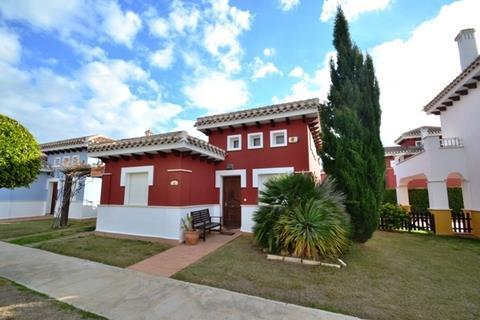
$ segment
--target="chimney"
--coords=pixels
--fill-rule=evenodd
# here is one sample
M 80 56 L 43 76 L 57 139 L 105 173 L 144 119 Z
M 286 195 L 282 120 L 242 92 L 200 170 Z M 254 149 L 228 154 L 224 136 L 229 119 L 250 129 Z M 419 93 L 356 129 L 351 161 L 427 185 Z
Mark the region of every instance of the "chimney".
M 455 39 L 457 43 L 459 50 L 460 60 L 462 71 L 466 69 L 478 56 L 478 52 L 475 37 L 475 29 L 471 28 L 469 29 L 464 29 L 459 32 Z

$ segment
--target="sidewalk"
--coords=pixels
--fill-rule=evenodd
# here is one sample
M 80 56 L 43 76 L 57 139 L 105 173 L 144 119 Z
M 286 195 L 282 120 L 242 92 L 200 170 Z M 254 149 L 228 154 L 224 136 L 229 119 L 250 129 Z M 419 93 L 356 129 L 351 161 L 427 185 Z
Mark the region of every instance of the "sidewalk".
M 169 277 L 183 269 L 224 245 L 242 234 L 237 232 L 233 235 L 210 234 L 205 242 L 201 240 L 197 245 L 191 246 L 183 244 L 176 246 L 147 259 L 128 267 L 130 269 L 139 271 L 154 275 Z
M 187 283 L 167 278 L 150 275 L 131 270 L 123 269 L 71 257 L 63 256 L 40 250 L 0 242 L 0 276 L 4 277 L 81 309 L 112 319 L 288 319 L 351 320 L 356 318 L 304 307 L 278 302 L 219 289 Z

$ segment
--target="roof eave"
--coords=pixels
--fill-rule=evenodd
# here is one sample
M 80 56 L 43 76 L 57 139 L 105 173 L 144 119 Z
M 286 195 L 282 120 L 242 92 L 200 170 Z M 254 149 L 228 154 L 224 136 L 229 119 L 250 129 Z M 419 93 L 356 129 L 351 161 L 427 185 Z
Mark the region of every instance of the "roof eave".
M 135 147 L 112 149 L 114 150 L 95 151 L 96 146 L 91 149 L 90 148 L 88 153 L 89 157 L 98 158 L 113 156 L 129 155 L 136 154 L 142 154 L 155 152 L 160 151 L 168 153 L 172 152 L 172 150 L 191 151 L 205 156 L 213 160 L 219 161 L 223 161 L 225 157 L 221 155 L 189 144 L 184 142 L 169 144 L 158 145 L 154 145 Z
M 267 115 L 234 120 L 214 123 L 202 125 L 194 125 L 198 130 L 203 132 L 212 129 L 219 128 L 238 127 L 243 124 L 247 125 L 251 125 L 256 124 L 256 122 L 262 123 L 266 123 L 272 120 L 289 118 L 290 120 L 294 120 L 295 117 L 301 117 L 305 115 L 308 118 L 314 118 L 319 117 L 318 111 L 318 107 L 316 106 L 311 108 L 300 110 L 291 111 L 282 113 L 274 114 Z

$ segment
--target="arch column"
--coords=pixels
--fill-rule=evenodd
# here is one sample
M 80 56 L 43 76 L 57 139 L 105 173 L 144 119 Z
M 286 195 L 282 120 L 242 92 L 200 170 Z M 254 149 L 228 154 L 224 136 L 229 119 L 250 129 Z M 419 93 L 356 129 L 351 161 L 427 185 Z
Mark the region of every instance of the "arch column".
M 470 213 L 471 220 L 472 234 L 477 237 L 480 237 L 480 211 L 478 211 L 473 209 L 472 196 L 471 186 L 469 181 L 463 180 L 462 181 L 462 193 L 463 197 L 464 207 L 463 211 L 466 212 Z
M 396 187 L 397 203 L 398 204 L 407 210 L 408 213 L 410 213 L 411 207 L 410 208 L 408 189 L 408 185 L 401 185 Z
M 451 215 L 451 210 L 449 207 L 447 187 L 447 184 L 445 180 L 429 180 L 427 184 L 428 190 L 428 194 L 430 206 L 429 211 L 434 215 L 435 219 L 435 233 L 439 235 L 453 235 Z

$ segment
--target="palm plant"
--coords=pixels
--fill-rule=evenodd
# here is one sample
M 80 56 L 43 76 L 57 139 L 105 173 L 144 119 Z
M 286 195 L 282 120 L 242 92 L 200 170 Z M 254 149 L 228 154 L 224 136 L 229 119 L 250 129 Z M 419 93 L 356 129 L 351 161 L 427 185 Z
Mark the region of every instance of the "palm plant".
M 328 179 L 320 184 L 315 181 L 314 177 L 306 175 L 289 175 L 270 180 L 265 185 L 266 189 L 260 193 L 260 206 L 253 218 L 255 225 L 253 229 L 255 238 L 258 244 L 265 248 L 270 252 L 275 253 L 285 251 L 296 256 L 316 259 L 322 256 L 326 257 L 337 256 L 348 246 L 349 226 L 349 221 L 344 204 L 345 199 L 344 195 L 336 190 L 333 180 Z

